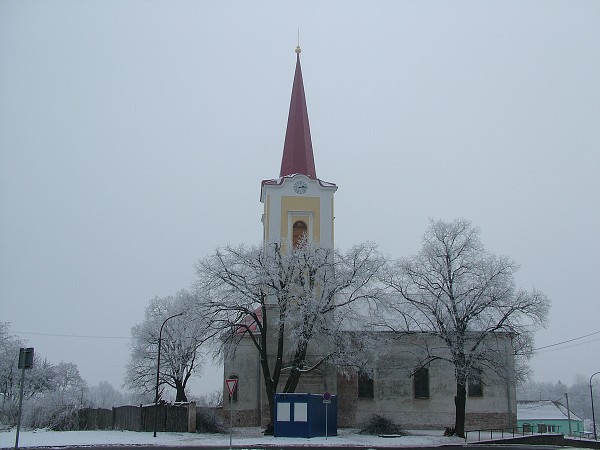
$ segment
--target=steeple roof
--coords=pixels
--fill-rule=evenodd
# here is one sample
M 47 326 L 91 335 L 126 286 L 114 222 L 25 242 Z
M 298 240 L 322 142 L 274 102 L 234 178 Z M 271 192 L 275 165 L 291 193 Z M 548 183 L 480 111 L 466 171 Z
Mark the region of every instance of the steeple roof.
M 291 97 L 282 161 L 280 173 L 280 177 L 296 174 L 303 174 L 312 179 L 317 179 L 312 146 L 308 116 L 300 62 L 300 47 L 296 48 L 297 59 Z

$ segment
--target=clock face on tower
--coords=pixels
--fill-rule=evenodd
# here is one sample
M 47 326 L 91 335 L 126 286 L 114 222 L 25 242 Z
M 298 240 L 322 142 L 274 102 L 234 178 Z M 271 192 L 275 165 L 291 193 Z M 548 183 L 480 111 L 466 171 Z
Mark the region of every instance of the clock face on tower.
M 295 192 L 299 194 L 303 194 L 307 191 L 308 187 L 305 181 L 299 180 L 295 182 L 293 187 Z

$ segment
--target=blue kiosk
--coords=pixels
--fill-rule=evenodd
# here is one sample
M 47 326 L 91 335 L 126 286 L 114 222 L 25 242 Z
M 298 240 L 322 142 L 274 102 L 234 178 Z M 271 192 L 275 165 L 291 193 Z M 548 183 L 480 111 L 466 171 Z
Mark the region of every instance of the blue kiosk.
M 275 414 L 274 437 L 303 437 L 307 438 L 321 436 L 337 436 L 337 396 L 328 394 L 284 393 L 276 393 L 275 398 Z

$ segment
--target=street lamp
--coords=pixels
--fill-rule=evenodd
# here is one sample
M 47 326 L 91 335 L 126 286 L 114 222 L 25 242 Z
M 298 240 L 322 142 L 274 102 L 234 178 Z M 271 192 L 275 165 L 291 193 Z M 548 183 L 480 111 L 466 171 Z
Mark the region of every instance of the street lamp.
M 159 390 L 160 368 L 161 345 L 163 328 L 167 321 L 175 317 L 183 315 L 183 313 L 179 313 L 169 317 L 165 319 L 160 328 L 159 334 L 158 347 L 157 367 L 156 378 L 155 403 L 155 412 L 154 431 L 153 435 L 155 438 L 157 434 L 158 418 L 158 410 Z
M 594 406 L 593 393 L 592 383 L 592 379 L 595 375 L 600 374 L 600 371 L 591 375 L 589 384 L 590 390 L 591 401 L 592 411 L 593 427 L 594 435 L 594 439 L 597 440 L 597 434 L 595 418 Z

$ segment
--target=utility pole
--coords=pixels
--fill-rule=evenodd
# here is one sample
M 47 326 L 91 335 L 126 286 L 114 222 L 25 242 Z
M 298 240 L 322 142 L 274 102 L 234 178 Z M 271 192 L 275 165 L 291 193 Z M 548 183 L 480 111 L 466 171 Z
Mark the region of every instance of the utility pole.
M 572 427 L 570 413 L 569 401 L 568 397 L 568 393 L 565 393 L 566 402 L 567 410 L 568 424 L 569 432 L 569 436 L 573 435 L 572 434 Z
M 593 389 L 592 380 L 595 375 L 600 374 L 600 371 L 591 375 L 589 382 L 590 394 L 591 399 L 592 415 L 593 424 L 594 440 L 597 440 L 597 435 L 596 424 L 594 406 Z
M 183 315 L 183 312 L 171 316 L 165 319 L 160 328 L 159 334 L 158 345 L 157 365 L 156 378 L 155 403 L 155 413 L 154 428 L 153 437 L 157 437 L 158 418 L 159 406 L 158 408 L 159 400 L 159 393 L 160 371 L 160 359 L 161 355 L 162 335 L 163 328 L 169 319 Z

